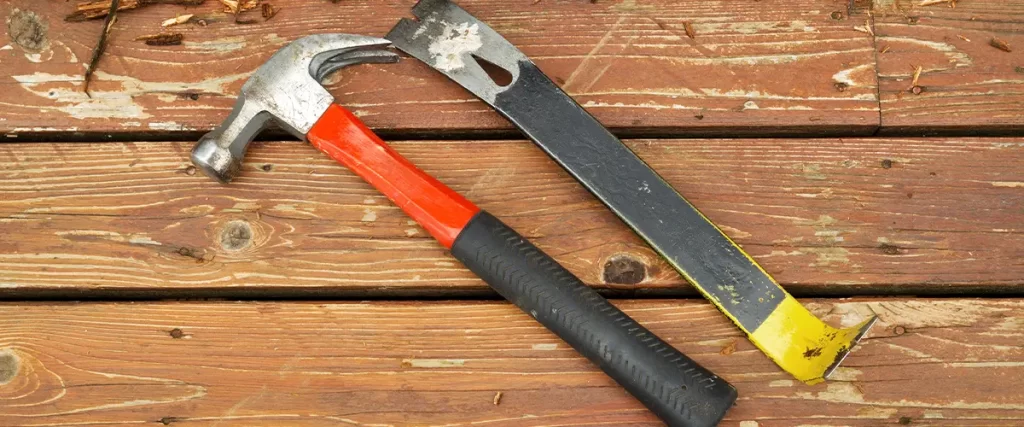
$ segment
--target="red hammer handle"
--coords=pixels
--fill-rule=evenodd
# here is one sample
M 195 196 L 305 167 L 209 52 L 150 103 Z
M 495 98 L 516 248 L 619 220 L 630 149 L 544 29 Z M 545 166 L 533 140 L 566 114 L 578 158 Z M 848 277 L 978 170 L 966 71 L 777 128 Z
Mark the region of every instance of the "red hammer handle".
M 337 105 L 331 105 L 306 135 L 309 143 L 348 168 L 384 194 L 423 227 L 446 248 L 450 249 L 457 236 L 480 209 L 469 201 L 434 178 L 422 171 L 386 144 L 349 111 Z

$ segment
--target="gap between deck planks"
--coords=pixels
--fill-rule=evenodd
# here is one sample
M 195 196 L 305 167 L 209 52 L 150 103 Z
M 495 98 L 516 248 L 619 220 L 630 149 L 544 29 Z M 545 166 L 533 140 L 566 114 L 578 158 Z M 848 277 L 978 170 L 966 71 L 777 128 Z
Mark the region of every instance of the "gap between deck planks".
M 970 0 L 956 1 L 954 9 L 947 3 L 922 7 L 918 5 L 919 1 L 875 0 L 874 5 L 874 26 L 879 53 L 877 62 L 882 119 L 880 134 L 935 133 L 951 134 L 979 133 L 1020 135 L 1024 130 L 1024 31 L 1024 2 L 1009 0 L 981 1 Z M 993 38 L 1006 43 L 1013 52 L 1006 52 L 991 46 Z M 917 67 L 921 67 L 917 92 L 913 88 L 913 75 Z
M 488 289 L 382 195 L 308 145 L 296 142 L 269 142 L 252 146 L 243 175 L 231 185 L 222 187 L 191 168 L 187 158 L 191 143 L 122 143 L 0 144 L 0 296 L 7 298 L 59 296 L 362 297 L 460 296 L 491 295 Z M 1024 281 L 1024 229 L 1024 138 L 951 138 L 943 139 L 810 139 L 630 140 L 628 144 L 797 296 L 885 294 L 978 295 L 1017 294 Z M 392 144 L 416 164 L 515 227 L 588 283 L 612 295 L 695 295 L 682 278 L 535 146 L 525 141 L 417 141 Z
M 358 425 L 659 425 L 655 418 L 617 385 L 525 314 L 506 303 L 441 302 L 311 303 L 9 303 L 0 305 L 0 424 L 9 426 L 112 424 L 253 426 L 345 424 Z M 616 301 L 631 316 L 739 388 L 740 399 L 721 425 L 747 427 L 815 426 L 948 425 L 1019 426 L 1024 420 L 1024 391 L 1019 387 L 1024 371 L 1024 304 L 1021 300 L 911 299 L 892 298 L 850 301 L 808 300 L 811 310 L 833 324 L 851 325 L 873 313 L 881 319 L 828 382 L 810 387 L 794 381 L 759 352 L 709 304 L 702 301 Z
M 873 44 L 870 35 L 853 30 L 853 25 L 868 16 L 864 10 L 847 19 L 832 19 L 833 11 L 848 16 L 847 3 L 833 0 L 770 0 L 736 3 L 659 0 L 543 1 L 466 0 L 459 3 L 495 28 L 534 60 L 550 76 L 609 127 L 633 135 L 870 135 L 879 123 Z M 43 47 L 36 52 L 10 40 L 0 50 L 0 138 L 72 139 L 159 135 L 194 134 L 213 128 L 227 115 L 244 80 L 277 49 L 300 36 L 328 31 L 382 36 L 402 17 L 408 16 L 412 1 L 348 1 L 328 5 L 324 0 L 273 2 L 281 11 L 270 21 L 249 25 L 234 25 L 216 0 L 191 9 L 162 4 L 122 13 L 109 38 L 109 46 L 91 84 L 92 98 L 82 92 L 84 66 L 100 30 L 101 22 L 65 23 L 62 17 L 74 10 L 73 2 L 42 8 L 33 0 L 10 0 L 0 11 L 3 19 L 34 13 Z M 398 64 L 353 66 L 331 80 L 330 91 L 373 128 L 399 134 L 512 133 L 511 125 L 484 104 L 422 63 L 409 59 Z M 135 37 L 162 32 L 183 32 L 182 46 L 146 46 Z M 207 21 L 207 27 L 190 24 L 161 29 L 163 19 L 190 12 Z M 697 32 L 692 40 L 684 30 L 688 23 Z

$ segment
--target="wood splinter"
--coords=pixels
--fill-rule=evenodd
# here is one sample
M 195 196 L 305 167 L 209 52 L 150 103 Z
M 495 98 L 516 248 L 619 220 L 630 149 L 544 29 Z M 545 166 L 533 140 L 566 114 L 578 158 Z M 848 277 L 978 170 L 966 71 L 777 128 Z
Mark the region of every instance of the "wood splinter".
M 272 4 L 268 3 L 261 4 L 261 14 L 265 21 L 269 20 L 275 16 L 279 11 L 279 9 L 276 9 Z
M 918 86 L 918 82 L 921 74 L 923 70 L 923 67 L 919 65 L 920 66 L 916 66 L 913 75 L 911 87 L 913 87 Z
M 179 45 L 182 43 L 184 36 L 180 33 L 164 33 L 160 34 L 148 35 L 138 37 L 134 40 L 138 41 L 142 41 L 151 46 L 164 46 Z
M 185 15 L 180 15 L 173 18 L 170 18 L 162 22 L 160 26 L 167 27 L 182 24 L 189 22 L 195 14 L 187 14 Z
M 234 15 L 234 22 L 237 24 L 254 24 L 258 22 L 253 19 L 240 19 L 241 14 L 246 11 L 256 8 L 259 4 L 259 0 L 219 0 L 225 7 L 224 12 Z
M 109 0 L 94 1 L 81 3 L 76 6 L 76 11 L 66 16 L 64 21 L 71 22 L 78 22 L 82 21 L 102 18 L 109 15 L 114 9 L 112 6 L 113 1 Z M 205 2 L 205 0 L 125 0 L 117 2 L 116 11 L 131 10 L 155 4 L 171 4 L 187 6 L 198 6 Z
M 684 29 L 685 34 L 691 39 L 695 39 L 695 31 L 692 24 L 688 21 L 683 23 Z
M 866 19 L 865 24 L 866 25 L 860 26 L 855 26 L 852 28 L 856 31 L 865 33 L 874 36 L 874 34 L 871 23 L 870 19 Z
M 1004 41 L 994 37 L 992 37 L 989 43 L 991 46 L 1003 51 L 1008 52 L 1012 52 L 1012 50 L 1008 44 Z
M 91 98 L 88 89 L 92 75 L 106 47 L 106 39 L 116 19 L 116 15 L 119 5 L 119 0 L 111 0 L 106 16 L 103 29 L 100 36 L 89 63 L 85 71 L 83 89 L 87 97 Z

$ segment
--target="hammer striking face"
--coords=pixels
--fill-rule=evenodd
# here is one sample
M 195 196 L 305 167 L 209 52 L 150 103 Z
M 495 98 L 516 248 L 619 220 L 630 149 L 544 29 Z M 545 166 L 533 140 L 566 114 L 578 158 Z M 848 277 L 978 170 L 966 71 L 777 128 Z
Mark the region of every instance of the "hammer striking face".
M 715 426 L 736 399 L 736 389 L 645 329 L 512 229 L 418 168 L 392 149 L 349 112 L 334 103 L 332 97 L 318 82 L 333 70 L 360 62 L 395 62 L 398 56 L 384 49 L 388 41 L 369 37 L 334 34 L 305 37 L 281 49 L 246 82 L 231 114 L 222 125 L 202 138 L 193 151 L 191 160 L 207 174 L 226 184 L 238 173 L 248 143 L 272 120 L 345 166 L 379 190 L 497 292 L 529 314 L 602 369 L 669 425 L 689 427 Z

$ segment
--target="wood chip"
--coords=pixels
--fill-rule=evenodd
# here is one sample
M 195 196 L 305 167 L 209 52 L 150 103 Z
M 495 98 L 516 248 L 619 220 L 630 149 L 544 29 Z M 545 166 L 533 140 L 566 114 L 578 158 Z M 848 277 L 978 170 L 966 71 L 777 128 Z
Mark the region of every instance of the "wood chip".
M 233 14 L 237 14 L 239 10 L 239 2 L 235 0 L 218 0 L 226 7 L 225 11 Z
M 889 45 L 885 45 L 880 51 L 880 53 L 886 53 L 890 50 L 890 46 Z
M 970 42 L 970 39 L 960 34 L 957 34 L 957 37 L 967 42 Z
M 277 14 L 279 10 L 272 5 L 268 3 L 264 3 L 261 7 L 261 13 L 265 21 L 270 19 Z
M 865 21 L 865 25 L 863 26 L 856 26 L 852 28 L 855 30 L 861 32 L 866 33 L 873 36 L 874 35 L 872 27 L 870 21 L 870 19 L 869 19 Z
M 499 391 L 494 396 L 492 402 L 495 406 L 499 405 L 502 397 L 503 393 Z
M 952 0 L 923 0 L 917 5 L 920 6 L 927 6 L 945 3 L 948 3 Z
M 107 16 L 111 8 L 112 0 L 100 0 L 98 1 L 85 2 L 79 3 L 76 7 L 76 11 L 66 16 L 64 21 L 73 22 L 77 22 L 94 19 L 98 19 Z M 123 0 L 118 2 L 117 11 L 134 9 L 155 4 L 171 4 L 187 6 L 197 6 L 203 4 L 206 0 Z
M 195 14 L 187 14 L 185 15 L 180 15 L 174 18 L 168 19 L 162 22 L 161 26 L 166 27 L 182 24 L 188 22 Z
M 184 37 L 182 33 L 163 33 L 161 34 L 149 35 L 137 37 L 135 41 L 144 41 L 147 45 L 156 46 L 163 46 L 180 45 Z
M 253 19 L 240 19 L 243 12 L 253 9 L 260 5 L 260 0 L 219 0 L 225 7 L 224 12 L 234 15 L 234 22 L 237 24 L 254 24 L 258 22 Z
M 224 11 L 228 13 L 236 14 L 256 8 L 259 4 L 259 0 L 219 0 L 225 7 Z
M 695 32 L 693 27 L 691 23 L 689 22 L 684 22 L 683 24 L 686 35 L 691 39 L 695 39 Z
M 988 42 L 991 46 L 1006 52 L 1012 52 L 1012 50 L 1008 44 L 1004 41 L 994 37 Z

